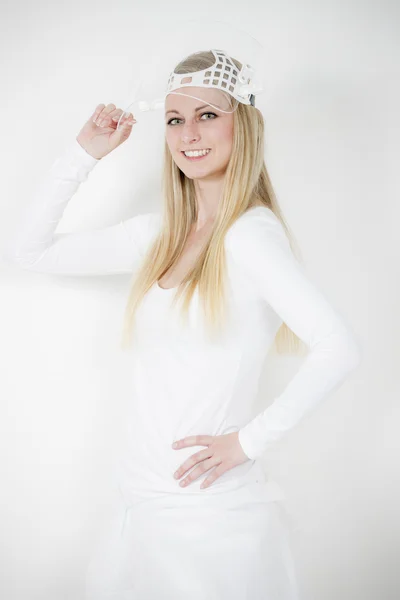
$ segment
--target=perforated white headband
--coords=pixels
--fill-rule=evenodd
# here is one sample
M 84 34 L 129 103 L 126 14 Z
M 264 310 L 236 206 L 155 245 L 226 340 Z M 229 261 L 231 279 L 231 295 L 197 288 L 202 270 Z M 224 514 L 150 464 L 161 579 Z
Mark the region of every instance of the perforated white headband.
M 260 92 L 264 89 L 255 80 L 255 72 L 251 65 L 242 63 L 242 67 L 239 71 L 232 59 L 225 51 L 212 49 L 211 51 L 215 57 L 215 61 L 213 65 L 203 70 L 187 74 L 180 74 L 172 71 L 169 77 L 165 96 L 177 89 L 184 87 L 193 87 L 193 86 L 217 89 L 228 93 L 239 102 L 248 105 L 255 106 L 255 94 Z

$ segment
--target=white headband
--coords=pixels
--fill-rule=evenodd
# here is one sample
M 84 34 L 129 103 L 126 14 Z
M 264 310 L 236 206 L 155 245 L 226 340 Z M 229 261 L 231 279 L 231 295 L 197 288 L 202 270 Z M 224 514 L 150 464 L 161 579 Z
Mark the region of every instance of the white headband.
M 213 65 L 203 70 L 185 74 L 179 74 L 174 71 L 169 76 L 166 92 L 166 95 L 182 87 L 192 87 L 192 86 L 216 89 L 227 92 L 240 103 L 254 106 L 255 94 L 261 92 L 263 88 L 254 82 L 255 70 L 248 64 L 242 64 L 242 68 L 239 71 L 232 59 L 224 50 L 210 50 L 215 57 L 215 61 Z

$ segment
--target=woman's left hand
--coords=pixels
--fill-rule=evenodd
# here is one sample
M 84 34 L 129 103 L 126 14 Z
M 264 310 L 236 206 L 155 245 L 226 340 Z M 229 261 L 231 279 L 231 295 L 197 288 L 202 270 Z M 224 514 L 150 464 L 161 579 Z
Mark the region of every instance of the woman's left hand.
M 188 484 L 213 467 L 216 467 L 213 471 L 203 482 L 200 487 L 203 488 L 209 486 L 220 476 L 225 472 L 249 460 L 242 448 L 238 438 L 238 431 L 217 436 L 203 435 L 190 436 L 176 442 L 177 444 L 176 449 L 192 446 L 207 446 L 207 448 L 197 452 L 187 459 L 178 469 L 174 475 L 177 480 L 197 463 L 200 463 L 198 467 L 192 470 L 186 478 L 180 482 L 181 487 Z

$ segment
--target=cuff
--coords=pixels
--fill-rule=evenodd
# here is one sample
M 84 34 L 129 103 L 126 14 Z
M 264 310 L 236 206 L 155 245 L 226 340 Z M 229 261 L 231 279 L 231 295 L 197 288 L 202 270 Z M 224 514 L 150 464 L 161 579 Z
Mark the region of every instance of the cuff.
M 97 159 L 90 155 L 79 143 L 76 138 L 67 145 L 62 153 L 54 162 L 51 168 L 52 174 L 55 177 L 59 177 L 62 179 L 72 179 L 79 182 L 85 182 L 89 174 L 100 161 L 102 159 Z
M 96 159 L 85 150 L 76 139 L 70 144 L 70 150 L 76 158 L 80 160 L 86 167 L 90 169 L 100 162 L 101 159 Z
M 251 460 L 253 460 L 262 454 L 257 452 L 254 446 L 251 441 L 248 429 L 244 428 L 238 430 L 238 439 L 243 450 L 247 457 Z

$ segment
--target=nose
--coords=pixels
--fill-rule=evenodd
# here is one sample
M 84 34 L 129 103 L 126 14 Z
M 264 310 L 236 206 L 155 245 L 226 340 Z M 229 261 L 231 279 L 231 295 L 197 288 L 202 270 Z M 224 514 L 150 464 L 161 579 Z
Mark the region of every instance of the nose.
M 186 144 L 190 143 L 190 142 L 198 140 L 200 136 L 199 135 L 197 129 L 197 127 L 192 125 L 193 124 L 185 124 L 182 129 L 182 134 L 181 138 L 183 143 Z

